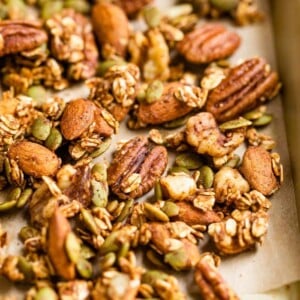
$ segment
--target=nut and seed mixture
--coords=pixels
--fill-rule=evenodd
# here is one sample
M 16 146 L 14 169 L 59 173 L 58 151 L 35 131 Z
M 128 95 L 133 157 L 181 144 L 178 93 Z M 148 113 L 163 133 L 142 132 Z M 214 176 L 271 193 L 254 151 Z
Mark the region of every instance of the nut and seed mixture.
M 281 85 L 277 74 L 262 57 L 252 57 L 232 66 L 226 59 L 236 52 L 242 41 L 238 33 L 222 24 L 203 19 L 230 17 L 240 26 L 263 19 L 254 0 L 196 0 L 172 7 L 164 14 L 150 0 L 118 1 L 62 1 L 0 1 L 0 68 L 3 91 L 0 103 L 0 189 L 7 192 L 0 204 L 0 218 L 9 213 L 15 216 L 21 211 L 27 216 L 27 224 L 19 230 L 19 238 L 23 245 L 22 253 L 15 255 L 4 251 L 11 241 L 8 233 L 0 223 L 0 275 L 13 282 L 27 284 L 26 300 L 85 299 L 117 300 L 122 299 L 188 299 L 188 295 L 182 291 L 173 271 L 192 271 L 199 295 L 204 299 L 240 299 L 217 270 L 223 256 L 233 255 L 256 248 L 264 241 L 268 228 L 271 197 L 283 183 L 283 168 L 272 137 L 259 131 L 273 120 L 266 103 L 277 95 Z M 68 102 L 50 91 L 61 90 L 83 81 L 89 90 L 86 98 L 74 97 Z M 121 122 L 133 133 L 129 140 L 119 140 L 116 149 L 112 149 L 112 141 L 118 133 Z M 142 17 L 146 30 L 135 29 L 127 18 Z M 211 252 L 203 252 L 201 248 L 204 238 L 209 238 L 213 245 Z M 109 149 L 115 152 L 110 160 L 100 158 Z M 137 257 L 138 251 L 146 263 L 141 266 Z M 242 144 L 246 149 L 241 156 L 237 150 Z M 134 130 L 143 128 L 147 135 Z M 175 152 L 174 163 L 168 163 Z

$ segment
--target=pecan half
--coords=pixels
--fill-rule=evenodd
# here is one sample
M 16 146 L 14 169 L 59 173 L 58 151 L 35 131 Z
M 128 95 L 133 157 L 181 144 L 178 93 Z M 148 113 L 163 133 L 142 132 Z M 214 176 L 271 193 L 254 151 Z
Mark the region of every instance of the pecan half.
M 275 192 L 279 188 L 279 183 L 274 173 L 272 165 L 272 158 L 270 153 L 261 146 L 255 147 L 248 147 L 244 154 L 242 164 L 240 169 L 242 173 L 249 183 L 252 188 L 258 191 L 267 196 Z
M 276 72 L 270 70 L 270 66 L 261 58 L 252 58 L 235 67 L 230 70 L 226 78 L 224 78 L 218 86 L 210 92 L 206 104 L 206 110 L 212 113 L 215 117 L 217 121 L 221 122 L 236 118 L 243 113 L 250 110 L 269 99 L 272 99 L 277 93 L 280 87 L 278 76 Z
M 47 251 L 51 261 L 58 275 L 65 279 L 70 280 L 75 277 L 75 264 L 69 260 L 65 248 L 65 244 L 67 236 L 71 231 L 71 227 L 68 221 L 58 209 L 56 209 L 53 215 L 50 220 L 49 225 L 48 234 Z
M 116 152 L 114 158 L 107 171 L 108 179 L 108 183 L 112 191 L 122 199 L 137 198 L 145 194 L 154 186 L 155 182 L 163 173 L 166 167 L 168 159 L 166 147 L 160 146 L 155 146 L 149 143 L 146 137 L 142 137 L 138 136 L 130 140 L 122 146 L 122 148 Z
M 119 7 L 113 4 L 104 2 L 101 2 L 93 6 L 92 13 L 92 22 L 95 33 L 98 40 L 102 47 L 103 52 L 110 51 L 114 54 L 124 57 L 126 53 L 129 37 L 129 23 L 127 18 L 123 10 Z
M 195 268 L 194 278 L 196 283 L 200 289 L 199 290 L 201 294 L 205 300 L 216 300 L 214 299 L 223 300 L 238 300 L 239 298 L 231 288 L 230 288 L 216 268 L 214 260 L 210 255 L 204 255 L 200 259 Z
M 61 162 L 59 158 L 52 152 L 47 148 L 39 144 L 24 140 L 23 141 L 17 142 L 10 146 L 8 153 L 8 158 L 16 161 L 21 170 L 25 173 L 34 177 L 51 176 L 55 175 L 60 166 Z
M 174 82 L 165 84 L 161 97 L 156 101 L 150 104 L 144 103 L 140 104 L 137 109 L 136 116 L 139 123 L 144 124 L 148 124 L 155 125 L 160 124 L 177 119 L 187 114 L 192 111 L 195 106 L 191 105 L 190 106 L 191 98 L 199 99 L 202 95 L 205 99 L 199 102 L 205 102 L 206 98 L 198 87 L 193 87 L 183 83 L 179 82 Z M 190 99 L 184 99 L 180 98 L 181 91 L 184 92 L 185 88 L 191 88 L 191 92 L 189 96 L 184 96 Z
M 238 34 L 232 31 L 227 30 L 223 25 L 219 24 L 206 24 L 199 27 L 187 34 L 185 36 L 177 45 L 177 51 L 184 56 L 186 60 L 192 63 L 208 63 L 217 60 L 225 58 L 233 54 L 240 44 L 240 38 Z
M 23 51 L 31 50 L 39 46 L 47 41 L 47 35 L 45 31 L 40 28 L 41 27 L 39 22 L 29 21 L 17 21 L 7 20 L 0 22 L 0 57 L 9 54 L 17 53 Z

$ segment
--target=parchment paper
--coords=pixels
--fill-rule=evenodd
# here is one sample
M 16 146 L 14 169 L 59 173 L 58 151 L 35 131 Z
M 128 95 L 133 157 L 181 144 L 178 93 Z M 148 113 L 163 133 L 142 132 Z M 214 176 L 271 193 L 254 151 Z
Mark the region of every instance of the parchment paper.
M 282 111 L 281 98 L 278 98 L 268 105 L 268 111 L 274 114 L 274 121 L 264 132 L 273 135 L 278 143 L 275 150 L 280 153 L 285 173 L 284 183 L 280 190 L 271 198 L 272 206 L 270 213 L 270 224 L 267 236 L 263 244 L 256 250 L 222 260 L 220 270 L 227 281 L 239 295 L 263 292 L 276 288 L 295 281 L 300 280 L 300 234 L 297 215 L 295 195 L 291 176 L 289 159 Z M 276 70 L 273 35 L 268 1 L 260 0 L 260 6 L 267 16 L 263 23 L 236 29 L 242 37 L 242 45 L 230 61 L 235 63 L 239 60 L 255 56 L 263 56 Z M 17 234 L 24 221 L 21 213 L 13 213 L 0 218 L 0 222 L 9 234 L 9 247 L 0 250 L 0 252 L 17 253 L 21 246 L 17 238 Z M 10 296 L 10 299 L 21 299 L 24 290 L 21 286 L 17 288 L 0 277 L 0 299 L 4 296 Z M 183 274 L 179 276 L 182 286 L 190 293 L 190 299 L 198 299 L 200 296 L 195 296 L 196 289 L 192 281 L 191 274 Z M 61 93 L 66 99 L 76 98 L 82 96 L 87 96 L 88 92 L 82 85 Z M 130 132 L 123 123 L 118 135 L 114 137 L 111 149 L 115 149 L 116 142 L 121 139 L 127 139 L 142 132 Z M 169 0 L 157 0 L 156 4 L 165 11 L 175 1 Z M 104 157 L 99 159 L 110 159 L 111 151 Z M 200 245 L 205 248 L 205 241 Z

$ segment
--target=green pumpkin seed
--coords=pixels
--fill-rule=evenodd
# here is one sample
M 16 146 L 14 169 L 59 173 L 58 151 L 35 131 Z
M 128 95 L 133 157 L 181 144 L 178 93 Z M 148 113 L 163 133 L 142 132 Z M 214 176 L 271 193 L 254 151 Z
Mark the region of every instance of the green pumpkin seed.
M 144 203 L 144 212 L 147 218 L 148 218 L 151 220 L 158 221 L 167 222 L 169 221 L 169 217 L 161 210 L 157 207 L 149 203 Z
M 22 241 L 23 242 L 28 239 L 34 237 L 39 236 L 39 231 L 36 229 L 30 226 L 25 226 L 23 227 L 22 227 L 18 235 L 19 235 L 19 237 Z
M 189 254 L 185 252 L 186 251 L 182 248 L 177 249 L 179 250 L 173 251 L 165 255 L 164 259 L 165 263 L 168 263 L 173 269 L 177 271 L 181 271 L 185 269 L 189 260 Z
M 17 203 L 16 207 L 19 208 L 20 208 L 24 207 L 31 197 L 33 193 L 33 190 L 30 188 L 26 188 L 21 194 L 17 201 Z
M 240 118 L 232 120 L 223 123 L 219 126 L 220 130 L 222 130 L 223 131 L 236 129 L 249 126 L 253 124 L 252 123 L 251 121 L 246 119 L 242 117 L 238 117 Z
M 46 20 L 51 17 L 56 13 L 60 12 L 63 8 L 63 1 L 54 0 L 56 1 L 51 0 L 53 1 L 45 1 L 41 9 L 41 15 L 42 19 Z
M 20 271 L 20 272 L 24 274 L 25 278 L 26 281 L 30 281 L 33 280 L 34 276 L 34 273 L 32 265 L 25 257 L 21 256 L 19 256 L 17 266 Z
M 105 165 L 100 163 L 98 163 L 93 166 L 91 171 L 92 173 L 93 178 L 94 178 L 98 181 L 106 182 L 107 180 L 107 169 Z
M 175 163 L 177 166 L 186 168 L 189 170 L 194 170 L 200 168 L 203 164 L 203 163 L 200 156 L 194 153 L 186 152 L 184 153 L 182 153 L 176 156 L 175 161 Z
M 95 253 L 93 249 L 88 246 L 84 244 L 83 244 L 80 249 L 80 257 L 81 257 L 85 259 L 90 259 L 94 257 L 95 257 L 96 254 Z
M 213 6 L 219 10 L 224 11 L 222 12 L 227 12 L 232 10 L 236 8 L 239 2 L 239 0 L 210 0 L 210 2 Z
M 148 104 L 150 104 L 154 102 L 159 100 L 163 94 L 164 86 L 162 82 L 158 80 L 156 80 L 149 84 L 149 85 L 145 93 L 145 99 Z
M 240 157 L 236 154 L 234 154 L 232 158 L 226 162 L 227 163 L 223 166 L 232 167 L 230 168 L 235 168 L 239 165 L 240 159 Z
M 5 212 L 15 207 L 17 203 L 17 201 L 15 200 L 11 200 L 13 201 L 8 201 L 0 203 L 0 212 Z
M 130 249 L 130 243 L 128 242 L 126 242 L 122 244 L 119 251 L 118 252 L 118 259 L 123 258 L 121 257 L 125 257 L 127 256 Z
M 169 276 L 169 275 L 161 271 L 155 270 L 149 270 L 143 274 L 141 279 L 142 283 L 145 283 L 151 285 L 149 286 L 154 286 L 157 280 L 158 280 L 166 281 Z
M 69 232 L 66 238 L 65 245 L 66 252 L 71 262 L 75 263 L 75 265 L 78 261 L 80 257 L 81 246 L 76 236 L 73 232 Z
M 71 8 L 78 12 L 83 14 L 87 14 L 90 10 L 90 6 L 88 2 L 84 0 L 65 0 L 64 3 L 64 7 L 67 8 Z
M 107 206 L 106 209 L 107 209 L 109 213 L 113 213 L 118 207 L 119 205 L 119 201 L 117 200 L 112 200 L 114 201 L 110 201 Z
M 26 6 L 23 0 L 6 0 L 7 13 L 10 19 L 17 20 L 15 19 L 22 20 L 20 19 L 25 19 L 27 11 Z M 2 3 L 1 6 L 3 5 Z
M 151 28 L 153 28 L 159 25 L 161 21 L 161 14 L 158 8 L 153 6 L 154 7 L 147 7 L 143 10 L 143 14 L 146 24 Z
M 189 175 L 190 175 L 190 171 L 187 168 L 178 166 L 174 166 L 168 170 L 168 174 L 184 173 L 188 174 Z
M 107 151 L 111 144 L 111 138 L 108 138 L 104 139 L 102 143 L 100 145 L 97 150 L 96 150 L 89 155 L 91 158 L 95 158 L 101 155 L 105 152 Z
M 9 201 L 17 201 L 21 195 L 22 191 L 23 190 L 19 187 L 15 187 L 17 188 L 13 188 L 9 193 L 7 199 Z
M 44 141 L 47 139 L 50 134 L 52 126 L 50 121 L 44 118 L 39 118 L 35 119 L 31 127 L 31 132 L 34 137 L 39 140 Z
M 119 65 L 125 65 L 126 63 L 126 62 L 120 59 L 121 60 L 107 60 L 99 63 L 97 67 L 97 75 L 101 77 L 105 75 L 105 74 L 112 66 Z
M 80 276 L 86 279 L 88 279 L 92 278 L 93 274 L 93 270 L 92 265 L 88 260 L 81 258 L 80 258 L 76 264 L 76 269 Z
M 258 119 L 263 115 L 264 111 L 259 108 L 256 109 L 248 112 L 247 112 L 244 114 L 243 115 L 244 118 L 247 119 L 251 121 Z
M 128 199 L 125 204 L 125 205 L 120 214 L 116 220 L 116 222 L 122 222 L 129 216 L 133 209 L 134 201 L 133 199 Z
M 39 289 L 36 294 L 34 298 L 34 300 L 58 300 L 58 296 L 57 295 L 53 289 L 49 287 L 44 287 L 40 289 Z
M 163 207 L 162 206 L 162 211 L 169 217 L 173 217 L 178 215 L 179 213 L 179 208 L 174 202 L 170 201 L 166 201 Z
M 186 124 L 187 120 L 190 118 L 190 114 L 185 116 L 184 116 L 168 122 L 162 124 L 163 127 L 167 129 L 174 129 L 182 126 Z
M 151 249 L 147 251 L 146 254 L 147 259 L 156 267 L 160 268 L 164 268 L 165 266 L 165 265 L 162 261 L 162 257 L 154 251 Z
M 35 85 L 37 86 L 32 86 L 28 88 L 27 93 L 27 95 L 33 99 L 35 103 L 35 105 L 40 106 L 44 103 L 46 102 L 47 98 L 47 93 L 46 89 L 43 86 L 39 85 Z
M 108 269 L 114 265 L 117 259 L 117 257 L 115 253 L 111 252 L 109 253 L 107 253 L 102 259 L 100 265 L 101 269 L 104 270 Z
M 81 209 L 81 213 L 82 219 L 86 228 L 92 232 L 92 233 L 97 235 L 99 232 L 97 225 L 92 215 L 89 211 L 85 209 Z
M 155 183 L 154 190 L 155 197 L 156 201 L 162 200 L 163 199 L 163 195 L 161 185 L 158 179 Z
M 258 127 L 266 126 L 267 125 L 271 123 L 273 119 L 273 116 L 270 114 L 265 114 L 263 115 L 259 118 L 254 121 L 253 122 L 253 126 Z
M 208 166 L 204 166 L 200 168 L 200 174 L 199 181 L 198 181 L 203 187 L 207 189 L 212 187 L 214 179 L 214 173 L 212 169 Z
M 95 181 L 97 180 L 92 179 L 91 182 L 91 184 L 93 192 L 92 201 L 95 206 L 100 207 L 106 207 L 108 200 L 108 189 L 106 188 L 105 187 L 103 182 Z
M 118 240 L 119 234 L 116 230 L 115 232 L 112 232 L 105 240 L 100 249 L 100 253 L 103 255 L 108 253 L 111 252 L 115 252 L 119 250 L 119 244 Z
M 62 135 L 58 129 L 53 127 L 54 128 L 51 128 L 49 135 L 47 138 L 45 142 L 45 146 L 49 149 L 53 151 L 57 150 L 61 145 L 63 140 L 63 139 Z

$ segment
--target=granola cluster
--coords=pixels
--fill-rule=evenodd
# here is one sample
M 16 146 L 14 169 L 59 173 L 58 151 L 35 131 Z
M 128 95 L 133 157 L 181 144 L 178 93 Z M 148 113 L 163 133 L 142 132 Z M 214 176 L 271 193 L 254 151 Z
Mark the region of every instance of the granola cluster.
M 31 284 L 24 299 L 101 299 L 105 300 L 132 299 L 188 299 L 171 271 L 193 271 L 195 282 L 203 299 L 240 299 L 223 279 L 217 268 L 222 257 L 254 249 L 266 239 L 272 196 L 283 183 L 283 168 L 273 139 L 259 130 L 272 121 L 272 115 L 268 114 L 266 103 L 277 95 L 280 88 L 278 76 L 263 58 L 250 58 L 232 66 L 226 59 L 236 52 L 241 42 L 239 34 L 218 23 L 197 24 L 198 18 L 191 5 L 175 6 L 164 14 L 146 0 L 99 2 L 93 4 L 87 1 L 55 1 L 51 11 L 48 1 L 28 1 L 26 5 L 37 7 L 39 22 L 25 19 L 26 6 L 21 0 L 15 15 L 7 2 L 0 14 L 7 21 L 0 21 L 0 58 L 3 88 L 7 87 L 0 102 L 0 190 L 8 190 L 4 200 L 0 202 L 0 215 L 24 210 L 28 217 L 27 224 L 19 230 L 19 238 L 23 244 L 23 252 L 17 255 L 2 255 L 9 241 L 9 234 L 0 225 L 0 274 L 11 281 Z M 192 1 L 202 16 L 233 16 L 238 23 L 245 24 L 257 18 L 258 14 L 252 1 L 208 1 Z M 84 79 L 89 92 L 86 98 L 73 97 L 69 102 L 55 95 L 49 95 L 49 89 L 60 90 Z M 148 136 L 138 133 L 126 141 L 118 141 L 116 149 L 111 149 L 111 141 L 118 133 L 120 123 L 126 123 L 129 130 L 148 128 Z M 140 13 L 145 21 L 146 30 L 133 29 L 127 19 Z M 213 247 L 210 253 L 201 251 L 205 239 L 210 239 Z M 115 153 L 109 162 L 100 156 L 109 149 Z M 136 256 L 138 250 L 147 263 L 142 266 Z M 241 145 L 246 148 L 242 155 L 237 154 Z

